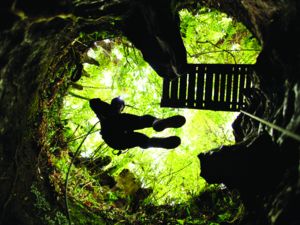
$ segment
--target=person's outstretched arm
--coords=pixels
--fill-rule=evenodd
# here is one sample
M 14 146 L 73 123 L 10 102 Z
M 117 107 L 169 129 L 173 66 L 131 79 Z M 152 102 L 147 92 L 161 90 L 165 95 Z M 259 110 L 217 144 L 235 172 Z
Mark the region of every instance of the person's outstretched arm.
M 89 102 L 90 107 L 95 113 L 99 119 L 104 119 L 112 115 L 113 112 L 112 111 L 110 104 L 107 103 L 103 101 L 99 98 L 92 98 L 94 99 L 90 99 Z

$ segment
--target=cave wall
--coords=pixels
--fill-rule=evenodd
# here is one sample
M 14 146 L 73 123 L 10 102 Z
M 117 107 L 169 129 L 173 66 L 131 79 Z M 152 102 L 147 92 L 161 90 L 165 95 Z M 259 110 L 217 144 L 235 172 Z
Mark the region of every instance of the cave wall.
M 1 224 L 38 224 L 39 220 L 38 215 L 33 215 L 34 199 L 30 190 L 32 183 L 40 177 L 38 166 L 43 144 L 39 139 L 39 129 L 43 116 L 40 98 L 43 93 L 56 87 L 56 70 L 60 69 L 59 62 L 68 52 L 68 48 L 81 31 L 90 32 L 105 29 L 118 32 L 112 24 L 97 20 L 103 17 L 121 18 L 128 10 L 129 1 L 94 1 L 86 0 L 82 1 L 52 0 L 37 1 L 29 0 L 18 0 L 13 3 L 9 1 L 0 2 L 0 113 L 0 193 Z M 169 1 L 173 8 L 208 6 L 224 12 L 244 23 L 260 42 L 264 48 L 256 64 L 257 92 L 250 100 L 252 113 L 299 134 L 300 110 L 300 86 L 299 82 L 300 60 L 300 52 L 296 42 L 299 38 L 299 1 L 293 0 L 277 1 L 273 0 L 247 1 L 234 0 L 226 1 L 209 0 L 195 1 Z M 299 209 L 299 143 L 279 132 L 254 122 L 242 115 L 235 124 L 237 139 L 241 141 L 241 145 L 222 147 L 225 152 L 232 150 L 249 154 L 248 150 L 254 149 L 255 154 L 250 154 L 253 165 L 261 155 L 260 150 L 262 145 L 271 150 L 268 154 L 264 153 L 256 170 L 251 170 L 251 164 L 243 172 L 254 177 L 253 171 L 257 173 L 266 168 L 260 179 L 264 182 L 263 176 L 270 174 L 274 177 L 273 192 L 268 191 L 272 188 L 265 182 L 266 190 L 248 188 L 247 179 L 242 179 L 244 183 L 231 184 L 233 188 L 237 187 L 247 196 L 252 215 L 243 224 L 281 224 L 287 218 L 292 218 L 286 224 L 297 224 L 298 218 L 295 212 Z M 214 178 L 212 182 L 225 182 L 216 169 L 212 169 L 209 175 Z M 254 196 L 262 200 L 252 208 L 249 200 Z M 235 159 L 235 156 L 229 157 L 224 156 L 219 163 L 229 166 L 224 158 Z M 230 178 L 234 180 L 236 168 L 231 167 Z M 280 163 L 278 173 L 276 168 L 276 163 Z M 261 219 L 253 219 L 259 215 Z M 279 159 L 285 159 L 283 164 Z M 241 172 L 237 176 L 244 176 Z
M 0 95 L 1 103 L 0 110 L 1 114 L 0 123 L 0 182 L 0 224 L 43 224 L 43 219 L 35 206 L 39 200 L 32 192 L 33 184 L 38 182 L 45 185 L 45 190 L 49 189 L 46 185 L 47 178 L 44 173 L 47 168 L 46 158 L 42 157 L 44 148 L 46 144 L 44 134 L 48 132 L 45 123 L 45 113 L 50 107 L 54 92 L 62 78 L 57 75 L 57 71 L 64 65 L 63 60 L 68 53 L 72 42 L 79 33 L 77 29 L 79 26 L 86 27 L 86 23 L 76 23 L 69 14 L 71 10 L 69 1 L 5 1 L 0 3 L 1 7 L 0 32 Z M 54 200 L 53 205 L 57 204 Z
M 64 49 L 66 42 L 63 35 L 70 21 L 57 18 L 47 18 L 39 20 L 19 20 L 15 22 L 9 31 L 1 33 L 1 40 L 0 55 L 1 67 L 0 76 L 1 84 L 0 89 L 1 107 L 0 105 L 1 116 L 0 123 L 1 127 L 0 164 L 1 178 L 0 193 L 1 221 L 4 224 L 37 224 L 34 218 L 33 203 L 35 199 L 31 192 L 31 188 L 34 181 L 38 179 L 43 179 L 38 166 L 38 161 L 40 158 L 41 148 L 43 140 L 39 140 L 40 134 L 39 130 L 43 115 L 40 110 L 44 107 L 40 103 L 41 96 L 49 94 L 54 84 L 55 74 L 52 67 L 55 66 L 55 56 Z
M 213 150 L 208 154 L 200 154 L 201 168 L 201 175 L 211 183 L 223 183 L 230 188 L 237 188 L 240 192 L 249 214 L 241 224 L 300 224 L 298 212 L 300 210 L 299 199 L 300 182 L 299 173 L 299 157 L 300 145 L 298 141 L 274 129 L 264 125 L 240 113 L 233 126 L 238 144 L 233 146 L 224 146 Z M 214 7 L 226 12 L 241 21 L 249 28 L 262 44 L 263 48 L 255 66 L 255 88 L 248 98 L 249 104 L 247 111 L 274 124 L 298 134 L 300 117 L 299 110 L 299 86 L 300 78 L 299 74 L 300 56 L 299 48 L 295 47 L 299 36 L 299 12 L 300 6 L 298 1 L 230 1 L 218 5 L 216 1 L 203 1 Z M 240 14 L 238 9 L 242 9 L 243 14 Z M 228 6 L 233 2 L 233 7 Z

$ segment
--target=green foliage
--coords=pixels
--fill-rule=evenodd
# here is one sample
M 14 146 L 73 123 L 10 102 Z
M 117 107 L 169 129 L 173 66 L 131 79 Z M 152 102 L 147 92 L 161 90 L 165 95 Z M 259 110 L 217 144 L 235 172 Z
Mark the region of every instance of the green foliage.
M 49 211 L 50 209 L 50 205 L 47 201 L 42 193 L 37 189 L 36 185 L 33 184 L 31 187 L 31 192 L 35 195 L 36 199 L 35 207 L 43 211 Z
M 197 155 L 202 151 L 208 150 L 222 144 L 232 143 L 232 135 L 229 130 L 230 123 L 236 115 L 232 113 L 175 109 L 159 108 L 161 94 L 162 80 L 145 62 L 140 53 L 125 40 L 120 38 L 115 40 L 106 40 L 99 43 L 100 48 L 89 52 L 90 56 L 98 60 L 100 64 L 99 68 L 93 65 L 85 65 L 85 70 L 89 75 L 79 80 L 83 90 L 72 89 L 72 92 L 85 97 L 94 98 L 98 97 L 109 102 L 113 97 L 122 96 L 130 107 L 126 107 L 126 112 L 140 115 L 145 114 L 151 114 L 161 118 L 177 114 L 182 114 L 187 118 L 187 122 L 183 128 L 165 131 L 158 135 L 152 129 L 144 129 L 144 133 L 150 136 L 156 135 L 162 136 L 177 135 L 182 138 L 182 144 L 180 148 L 170 151 L 155 149 L 143 150 L 136 148 L 118 157 L 112 155 L 113 150 L 108 148 L 101 149 L 97 154 L 110 156 L 114 159 L 109 167 L 118 167 L 115 174 L 126 168 L 132 170 L 139 179 L 143 181 L 143 186 L 154 188 L 151 202 L 157 204 L 187 201 L 190 197 L 189 193 L 197 193 L 204 184 L 204 180 L 198 177 L 200 170 Z M 88 102 L 71 96 L 66 96 L 65 101 L 64 116 L 69 125 L 65 127 L 68 137 L 75 135 L 71 132 L 77 131 L 76 136 L 81 136 L 87 132 L 90 126 L 98 120 L 89 108 Z M 91 134 L 82 149 L 82 153 L 90 155 L 103 141 L 98 133 Z M 77 146 L 81 139 L 73 141 L 69 146 Z M 97 85 L 94 84 L 97 79 Z
M 88 56 L 97 61 L 99 65 L 84 63 L 84 70 L 81 79 L 75 83 L 69 82 L 69 94 L 64 99 L 64 106 L 62 112 L 54 115 L 62 120 L 64 134 L 68 148 L 60 149 L 52 143 L 52 153 L 50 160 L 54 168 L 50 180 L 59 196 L 63 196 L 64 184 L 67 171 L 75 152 L 83 139 L 92 127 L 98 120 L 90 108 L 88 102 L 85 98 L 100 98 L 108 102 L 116 96 L 121 96 L 129 106 L 125 108 L 125 112 L 139 115 L 148 114 L 163 118 L 178 114 L 185 115 L 187 122 L 182 128 L 166 130 L 160 133 L 156 133 L 151 129 L 145 129 L 141 131 L 150 136 L 165 136 L 176 135 L 181 137 L 183 143 L 178 148 L 171 150 L 134 148 L 118 156 L 114 155 L 114 150 L 108 147 L 101 138 L 99 133 L 100 125 L 89 135 L 80 149 L 81 155 L 75 160 L 83 162 L 72 165 L 67 192 L 71 203 L 71 217 L 80 219 L 79 224 L 87 223 L 80 215 L 83 206 L 87 216 L 93 211 L 99 215 L 91 218 L 89 222 L 96 220 L 108 222 L 112 224 L 122 221 L 131 221 L 134 225 L 135 218 L 139 217 L 146 224 L 151 224 L 169 219 L 170 224 L 216 224 L 234 219 L 240 213 L 232 209 L 240 207 L 236 196 L 220 196 L 210 200 L 214 206 L 205 211 L 205 207 L 201 207 L 202 202 L 195 202 L 199 194 L 207 190 L 207 185 L 204 179 L 199 177 L 200 169 L 197 154 L 220 146 L 235 143 L 230 125 L 238 113 L 159 108 L 162 89 L 162 80 L 144 60 L 140 52 L 136 49 L 124 38 L 119 37 L 95 42 L 97 46 L 89 50 Z M 258 43 L 242 25 L 218 12 L 207 9 L 203 9 L 193 14 L 186 10 L 180 11 L 181 23 L 181 30 L 190 63 L 255 63 L 256 57 L 260 50 Z M 102 37 L 97 33 L 87 35 L 83 33 L 79 38 L 80 42 L 86 39 L 89 43 Z M 155 208 L 155 213 L 143 211 L 133 212 L 137 201 L 139 206 Z M 106 156 L 111 159 L 110 163 L 101 165 L 92 165 L 92 162 Z M 112 178 L 117 184 L 110 186 L 101 184 L 107 181 Z M 138 197 L 138 190 L 151 190 L 142 197 Z M 53 140 L 58 132 L 49 130 L 50 135 L 49 140 Z M 120 175 L 125 169 L 131 172 L 121 179 Z M 174 214 L 170 210 L 167 205 L 171 205 L 174 209 Z M 74 68 L 69 68 L 70 74 Z M 179 211 L 183 216 L 178 216 Z M 86 160 L 90 160 L 90 165 Z
M 52 210 L 51 207 L 50 203 L 47 201 L 44 195 L 41 191 L 39 191 L 36 183 L 33 183 L 31 187 L 31 191 L 34 195 L 36 199 L 36 201 L 34 205 L 41 215 L 42 215 L 43 221 L 45 225 L 64 225 L 68 224 L 67 219 L 64 214 L 57 210 Z
M 224 13 L 204 8 L 193 14 L 186 10 L 182 10 L 180 13 L 181 21 L 181 30 L 186 48 L 189 56 L 188 61 L 191 63 L 212 63 L 231 64 L 229 63 L 238 64 L 251 64 L 255 63 L 257 55 L 261 50 L 261 48 L 256 40 L 244 26 L 231 18 L 227 17 Z

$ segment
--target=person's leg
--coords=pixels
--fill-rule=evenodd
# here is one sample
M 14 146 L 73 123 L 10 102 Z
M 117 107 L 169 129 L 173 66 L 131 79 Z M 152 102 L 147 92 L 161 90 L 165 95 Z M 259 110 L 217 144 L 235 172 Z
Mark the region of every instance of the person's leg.
M 156 117 L 149 115 L 138 116 L 136 115 L 124 113 L 123 113 L 119 115 L 118 124 L 118 126 L 122 127 L 125 130 L 135 130 L 142 129 L 148 127 L 152 127 L 153 123 L 158 119 Z
M 127 145 L 129 149 L 130 148 L 135 147 L 140 147 L 144 149 L 149 147 L 149 142 L 150 138 L 147 136 L 141 133 L 136 132 L 132 132 L 124 136 L 124 138 L 123 143 Z
M 168 118 L 164 119 L 158 119 L 154 122 L 153 127 L 154 130 L 157 131 L 162 131 L 167 128 L 178 128 L 184 125 L 186 121 L 185 117 L 184 117 L 180 115 L 175 115 L 177 116 L 172 116 Z
M 127 146 L 129 146 L 131 145 L 135 147 L 137 146 L 143 148 L 143 149 L 152 148 L 157 148 L 172 149 L 178 147 L 181 143 L 181 142 L 180 138 L 176 136 L 164 137 L 154 137 L 150 138 L 145 135 L 140 133 L 134 132 L 126 137 L 126 142 L 128 142 Z
M 137 116 L 132 114 L 123 113 L 118 116 L 118 119 L 114 122 L 116 123 L 118 127 L 122 128 L 124 130 L 135 130 L 142 129 L 148 127 L 152 127 L 156 131 L 162 131 L 167 128 L 178 128 L 184 125 L 186 121 L 185 117 L 184 117 L 180 115 L 172 116 L 168 118 L 164 119 L 160 119 L 150 115 Z
M 175 136 L 171 136 L 169 137 L 162 137 L 164 138 L 157 137 L 153 137 L 149 139 L 148 148 L 152 147 L 168 149 L 173 149 L 177 147 L 181 144 L 181 139 L 179 137 Z
M 123 150 L 133 148 L 135 147 L 148 148 L 149 139 L 151 139 L 149 137 L 141 133 L 135 132 L 130 132 L 128 133 L 118 134 L 106 136 L 102 136 L 107 145 L 108 145 L 112 148 L 118 150 Z
M 105 137 L 103 137 L 104 141 L 111 147 L 118 150 L 123 150 L 138 147 L 145 149 L 153 147 L 160 148 L 171 149 L 175 148 L 179 146 L 181 142 L 180 138 L 176 136 L 172 136 L 164 138 L 153 137 L 151 138 L 141 133 L 135 132 L 130 132 L 132 133 L 125 134 L 121 136 Z

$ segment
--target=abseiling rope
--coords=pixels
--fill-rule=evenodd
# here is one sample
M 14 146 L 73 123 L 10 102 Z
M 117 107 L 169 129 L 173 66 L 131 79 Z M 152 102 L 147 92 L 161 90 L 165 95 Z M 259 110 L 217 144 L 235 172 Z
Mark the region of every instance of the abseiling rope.
M 278 126 L 263 119 L 253 115 L 249 113 L 242 110 L 240 110 L 240 112 L 260 122 L 264 124 L 281 132 L 284 134 L 285 134 L 290 137 L 300 142 L 300 135 L 294 133 L 288 130 Z

